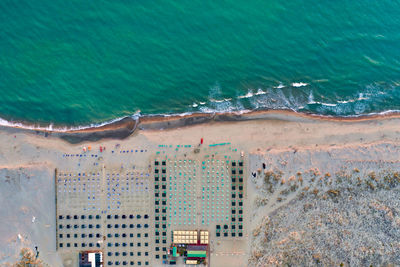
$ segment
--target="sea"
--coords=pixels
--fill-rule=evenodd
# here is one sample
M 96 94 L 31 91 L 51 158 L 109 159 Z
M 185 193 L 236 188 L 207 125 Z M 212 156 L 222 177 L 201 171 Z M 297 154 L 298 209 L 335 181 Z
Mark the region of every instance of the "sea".
M 0 124 L 63 129 L 102 125 L 126 116 L 141 116 L 225 112 L 247 112 L 253 110 L 279 109 L 330 116 L 344 117 L 396 112 L 400 111 L 400 1 L 374 0 L 338 0 L 332 1 L 310 0 L 267 1 L 253 0 L 218 1 L 200 0 L 181 1 L 127 0 L 99 1 L 69 0 L 1 0 L 0 8 Z

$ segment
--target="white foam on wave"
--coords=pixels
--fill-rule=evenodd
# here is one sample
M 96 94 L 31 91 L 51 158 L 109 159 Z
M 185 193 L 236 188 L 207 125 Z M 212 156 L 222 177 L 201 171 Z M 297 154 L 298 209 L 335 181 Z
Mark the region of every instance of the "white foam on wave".
M 211 114 L 218 113 L 228 113 L 239 114 L 243 114 L 248 113 L 253 111 L 254 110 L 244 109 L 236 109 L 235 107 L 231 106 L 228 108 L 224 110 L 220 109 L 210 108 L 212 107 L 203 106 L 205 107 L 200 107 L 200 111 L 203 113 Z
M 308 100 L 307 104 L 310 105 L 317 104 L 325 106 L 333 107 L 337 105 L 338 104 L 331 103 L 327 103 L 316 101 L 314 99 L 313 91 L 310 91 L 308 98 Z
M 368 100 L 371 98 L 364 96 L 364 94 L 363 93 L 359 93 L 359 94 L 358 98 L 346 100 L 338 100 L 337 102 L 342 104 L 353 103 L 357 101 Z M 380 94 L 380 92 L 377 93 Z
M 284 90 L 276 88 L 271 88 L 264 91 L 260 90 L 254 95 L 258 97 L 254 97 L 250 98 L 250 103 L 253 109 L 259 110 L 270 109 L 277 110 L 281 109 L 288 110 L 292 110 L 297 111 L 299 106 L 304 105 L 304 100 L 299 97 L 293 95 L 288 91 L 284 92 Z
M 238 96 L 238 100 L 239 99 L 249 98 L 254 96 L 253 92 L 251 90 L 250 89 L 247 94 L 242 96 Z
M 40 130 L 56 132 L 64 132 L 78 130 L 82 130 L 92 128 L 96 128 L 116 122 L 127 117 L 121 117 L 112 120 L 97 124 L 91 124 L 86 126 L 70 127 L 53 127 L 53 124 L 46 127 L 34 125 L 29 125 L 17 122 L 10 122 L 1 118 L 0 119 L 0 126 L 13 127 L 32 130 Z M 222 113 L 245 114 L 254 111 L 253 109 L 246 109 L 230 105 L 227 109 L 213 108 L 205 106 L 200 107 L 199 110 L 202 113 L 206 113 L 210 114 L 217 113 Z M 400 110 L 388 110 L 380 112 L 374 112 L 366 114 L 342 115 L 338 114 L 332 115 L 310 114 L 319 116 L 334 117 L 336 116 L 341 117 L 351 117 L 370 116 L 379 115 L 400 114 Z M 155 114 L 143 115 L 143 117 L 167 117 L 178 116 L 183 117 L 188 116 L 193 114 L 195 112 L 182 112 L 184 113 L 162 114 Z M 291 110 L 296 112 L 300 109 L 304 109 L 304 106 L 298 106 L 297 108 L 285 106 L 281 106 L 269 107 L 263 106 L 259 108 L 278 110 Z M 335 107 L 339 106 L 336 104 L 320 102 L 314 102 L 315 104 L 319 104 L 323 106 L 331 107 Z M 134 115 L 128 116 L 136 120 L 140 117 L 142 117 L 142 115 L 135 113 Z
M 318 102 L 316 103 L 324 106 L 334 107 L 338 105 L 337 104 L 331 103 Z
M 287 87 L 281 83 L 279 83 L 279 85 L 273 88 L 281 89 L 285 87 Z
M 339 100 L 335 101 L 338 103 L 329 103 L 317 101 L 314 100 L 313 91 L 310 91 L 307 104 L 311 105 L 314 104 L 318 104 L 323 106 L 334 107 L 339 105 L 340 104 L 344 104 L 353 103 L 357 101 L 363 100 L 367 100 L 370 98 L 364 96 L 362 93 L 360 93 L 358 98 L 354 99 L 344 100 Z
M 200 107 L 200 111 L 203 113 L 227 113 L 235 111 L 236 110 L 232 107 L 231 106 L 223 110 L 224 109 L 217 108 L 213 108 L 206 106 L 202 107 Z
M 307 103 L 308 104 L 316 104 L 324 106 L 334 107 L 338 105 L 334 103 L 328 103 L 316 101 L 312 101 Z
M 291 86 L 296 87 L 303 87 L 309 85 L 308 83 L 299 82 L 295 82 L 291 84 Z
M 368 100 L 369 98 L 370 97 L 365 97 L 363 93 L 359 93 L 359 96 L 357 100 Z M 378 92 L 378 94 L 385 94 L 382 92 Z
M 339 117 L 376 115 L 392 113 L 398 113 L 398 110 L 389 110 L 378 113 L 364 113 L 369 110 L 368 103 L 364 100 L 374 100 L 378 96 L 380 101 L 384 101 L 383 95 L 388 95 L 389 93 L 374 85 L 370 86 L 352 97 L 354 98 L 337 100 L 332 103 L 327 102 L 316 101 L 312 90 L 307 94 L 308 89 L 296 90 L 290 87 L 286 89 L 282 90 L 285 86 L 281 83 L 276 87 L 268 88 L 263 90 L 259 88 L 256 92 L 249 90 L 246 95 L 236 97 L 234 101 L 230 98 L 224 98 L 220 86 L 211 87 L 209 100 L 205 102 L 193 102 L 191 112 L 187 112 L 170 114 L 151 114 L 145 115 L 145 117 L 162 116 L 168 117 L 173 116 L 188 116 L 195 112 L 206 113 L 245 113 L 251 110 L 261 110 L 272 109 L 277 110 L 284 109 L 288 109 L 296 111 L 303 109 L 307 109 L 307 105 L 319 105 L 316 112 L 323 114 L 328 110 L 335 113 Z M 62 132 L 87 129 L 100 127 L 117 122 L 126 117 L 126 116 L 100 123 L 74 127 L 70 126 L 55 126 L 52 124 L 45 126 L 20 122 L 13 122 L 0 118 L 0 126 L 4 126 L 21 128 L 33 130 L 40 130 L 58 132 Z M 307 83 L 300 82 L 290 84 L 294 87 L 308 86 Z M 143 115 L 138 111 L 130 117 L 136 120 Z M 243 102 L 243 104 L 241 99 L 250 99 Z M 246 104 L 246 110 L 243 105 Z M 394 86 L 398 86 L 399 83 Z
M 140 117 L 169 117 L 180 116 L 182 117 L 191 115 L 196 112 L 183 112 L 181 113 L 175 113 L 163 114 L 159 113 L 155 114 L 151 114 L 141 115 Z
M 228 102 L 233 99 L 231 98 L 217 99 L 213 99 L 212 97 L 209 101 L 215 103 L 219 103 Z
M 267 92 L 262 90 L 263 89 L 258 89 L 256 93 L 252 93 L 254 92 L 251 90 L 248 91 L 246 95 L 239 96 L 236 98 L 240 99 L 244 99 L 251 98 L 255 96 L 263 95 L 267 94 Z
M 125 116 L 126 117 L 121 117 L 111 120 L 96 124 L 92 124 L 81 126 L 72 127 L 64 126 L 59 126 L 55 127 L 52 123 L 47 126 L 43 126 L 32 124 L 26 124 L 19 122 L 11 122 L 4 119 L 0 118 L 0 126 L 19 128 L 31 130 L 51 131 L 54 132 L 65 132 L 70 131 L 83 130 L 91 128 L 97 128 L 110 124 L 117 122 L 127 117 Z M 136 120 L 140 115 L 136 113 L 129 117 L 131 117 Z
M 260 89 L 258 89 L 258 91 L 254 94 L 257 95 L 263 95 L 267 94 L 267 92 Z
M 19 122 L 16 122 L 8 121 L 2 118 L 0 118 L 0 126 L 19 128 L 31 130 L 51 131 L 54 132 L 65 132 L 70 131 L 83 130 L 93 128 L 97 128 L 117 122 L 125 118 L 130 117 L 135 120 L 137 121 L 141 115 L 139 110 L 138 109 L 135 113 L 129 116 L 120 117 L 110 120 L 99 123 L 94 123 L 86 125 L 78 126 L 56 126 L 52 123 L 46 126 L 41 126 L 37 124 L 31 124 Z
M 342 100 L 344 101 L 338 100 L 337 102 L 341 104 L 343 104 L 352 103 L 356 101 L 355 99 L 350 99 L 352 100 Z
M 217 85 L 211 88 L 210 87 L 209 96 L 209 100 L 208 100 L 206 105 L 201 105 L 199 108 L 200 112 L 208 113 L 223 112 L 221 113 L 228 112 L 233 112 L 238 110 L 243 109 L 243 107 L 239 101 L 236 101 L 236 104 L 232 103 L 232 98 L 224 98 L 223 95 L 222 91 L 219 85 L 217 83 Z
M 308 103 L 306 104 L 315 104 L 316 103 L 314 99 L 313 92 L 314 91 L 310 91 L 308 98 Z
M 372 113 L 366 115 L 386 115 L 391 114 L 400 113 L 400 110 L 389 110 L 385 111 L 377 113 Z

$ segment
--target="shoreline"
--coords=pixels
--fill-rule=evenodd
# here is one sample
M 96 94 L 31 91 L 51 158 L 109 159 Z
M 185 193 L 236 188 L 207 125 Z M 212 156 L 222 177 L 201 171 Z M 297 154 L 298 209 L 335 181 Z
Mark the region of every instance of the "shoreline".
M 160 115 L 152 116 L 144 116 L 139 118 L 140 124 L 145 125 L 157 124 L 170 122 L 170 128 L 174 128 L 172 122 L 177 121 L 188 120 L 195 123 L 193 124 L 211 121 L 221 122 L 224 121 L 241 121 L 265 119 L 285 119 L 294 120 L 298 119 L 327 121 L 348 122 L 355 122 L 382 119 L 400 118 L 400 112 L 377 113 L 377 114 L 364 115 L 348 117 L 342 117 L 322 115 L 311 113 L 306 113 L 289 110 L 255 110 L 243 113 L 236 112 L 222 113 L 195 113 L 187 115 L 178 115 L 164 116 Z
M 254 110 L 249 112 L 209 113 L 198 113 L 179 115 L 146 115 L 135 118 L 131 117 L 126 117 L 95 126 L 79 129 L 73 129 L 59 130 L 29 127 L 25 127 L 21 124 L 11 125 L 2 125 L 0 128 L 5 130 L 29 132 L 38 134 L 46 137 L 50 135 L 58 137 L 65 140 L 70 143 L 79 143 L 85 141 L 97 141 L 101 139 L 108 138 L 123 139 L 131 135 L 138 130 L 162 130 L 173 129 L 201 124 L 217 122 L 235 122 L 257 120 L 275 120 L 305 122 L 324 122 L 353 123 L 378 120 L 383 120 L 396 119 L 400 118 L 400 112 L 393 112 L 347 117 L 339 117 L 322 115 L 310 113 L 302 113 L 289 110 Z

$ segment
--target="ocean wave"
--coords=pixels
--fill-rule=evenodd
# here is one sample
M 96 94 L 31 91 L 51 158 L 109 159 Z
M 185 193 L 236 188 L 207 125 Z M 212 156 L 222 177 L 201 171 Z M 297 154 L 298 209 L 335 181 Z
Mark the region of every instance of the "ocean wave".
M 52 123 L 47 126 L 42 126 L 33 124 L 18 122 L 14 122 L 10 121 L 0 118 L 0 126 L 3 126 L 17 128 L 32 130 L 48 131 L 55 132 L 62 132 L 73 131 L 89 129 L 93 128 L 97 128 L 117 122 L 127 117 L 125 116 L 126 117 L 121 117 L 96 124 L 91 124 L 80 126 L 55 126 Z M 134 114 L 128 117 L 130 117 L 136 120 L 138 119 L 138 117 L 137 113 Z
M 311 90 L 308 97 L 308 103 L 306 104 L 315 104 L 316 102 L 315 103 L 313 93 Z
M 320 95 L 317 90 L 311 90 L 302 83 L 301 89 L 296 89 L 290 86 L 286 87 L 281 83 L 276 87 L 253 89 L 249 89 L 246 94 L 237 96 L 233 99 L 224 97 L 221 88 L 217 87 L 212 88 L 207 101 L 197 101 L 187 106 L 187 112 L 175 113 L 153 114 L 142 114 L 138 111 L 132 115 L 128 116 L 136 120 L 143 117 L 155 117 L 186 116 L 196 113 L 245 113 L 255 110 L 290 110 L 323 116 L 352 117 L 396 113 L 399 105 L 394 104 L 390 109 L 376 112 L 377 105 L 380 105 L 388 100 L 394 103 L 399 98 L 398 87 L 383 86 L 380 84 L 372 84 L 367 86 L 362 90 L 349 96 L 341 97 L 334 95 L 329 97 Z M 37 124 L 18 121 L 14 122 L 5 120 L 0 118 L 0 126 L 5 126 L 36 130 L 59 132 L 74 131 L 100 127 L 117 122 L 125 118 L 125 116 L 99 123 L 80 126 L 56 126 L 52 124 L 45 126 Z
M 233 99 L 231 98 L 226 98 L 224 99 L 211 99 L 208 101 L 215 103 L 219 103 L 228 102 Z
M 312 104 L 316 104 L 324 106 L 333 107 L 337 106 L 339 104 L 329 103 L 319 102 L 315 102 Z
M 279 83 L 279 85 L 273 88 L 281 89 L 285 87 L 287 87 L 281 83 Z
M 267 92 L 260 89 L 258 89 L 257 93 L 254 95 L 262 95 L 267 94 Z
M 263 91 L 262 89 L 258 89 L 256 93 L 253 93 L 252 89 L 251 91 L 250 89 L 246 95 L 242 95 L 237 97 L 239 99 L 243 99 L 250 98 L 256 96 L 264 95 L 267 94 L 267 91 Z
M 290 84 L 292 85 L 290 86 L 295 87 L 302 87 L 310 85 L 307 83 L 299 82 L 295 82 Z
M 178 113 L 162 114 L 163 113 L 151 114 L 141 115 L 140 118 L 153 117 L 173 117 L 178 116 L 183 117 L 191 115 L 197 112 L 181 112 L 183 113 Z
M 240 96 L 238 96 L 238 99 L 249 98 L 254 96 L 255 95 L 251 92 L 253 91 L 249 91 L 246 95 Z
M 0 126 L 19 128 L 23 129 L 44 131 L 59 132 L 64 132 L 82 130 L 88 129 L 97 128 L 117 122 L 125 118 L 130 117 L 136 120 L 139 118 L 152 117 L 171 117 L 178 116 L 182 117 L 189 116 L 193 114 L 198 112 L 184 112 L 182 113 L 160 114 L 150 114 L 142 115 L 134 114 L 130 116 L 121 117 L 111 120 L 107 121 L 97 124 L 91 124 L 83 126 L 71 127 L 54 127 L 52 123 L 48 126 L 39 126 L 31 124 L 26 124 L 19 122 L 11 122 L 4 119 L 0 118 Z M 208 114 L 221 113 L 245 114 L 256 110 L 260 111 L 265 110 L 291 110 L 295 112 L 303 113 L 303 112 L 298 111 L 304 108 L 304 106 L 300 106 L 297 108 L 288 108 L 284 107 L 278 108 L 269 108 L 247 109 L 236 109 L 232 106 L 225 110 L 212 108 L 205 106 L 200 108 L 199 112 Z M 396 114 L 400 114 L 400 110 L 388 110 L 380 112 L 374 112 L 362 114 L 338 115 L 323 114 L 315 113 L 307 111 L 305 113 L 314 116 L 326 117 L 351 118 L 364 117 L 385 115 Z M 339 105 L 330 103 L 316 102 L 318 104 L 329 107 L 336 107 Z
M 242 95 L 237 97 L 237 99 L 242 99 L 251 98 L 255 96 L 258 96 L 267 94 L 267 91 L 263 91 L 262 89 L 258 89 L 256 93 L 252 93 L 254 92 L 251 90 L 248 91 L 246 95 Z
M 363 93 L 359 93 L 359 94 L 358 98 L 346 100 L 338 100 L 337 102 L 342 104 L 353 103 L 357 101 L 368 100 L 371 98 L 369 97 L 365 97 Z M 381 92 L 376 93 L 379 94 L 381 94 Z
M 228 113 L 239 114 L 243 114 L 248 113 L 254 111 L 252 110 L 244 109 L 238 110 L 233 108 L 233 107 L 229 109 L 224 110 L 216 109 L 208 107 L 202 107 L 201 109 L 201 113 L 211 114 L 220 113 Z

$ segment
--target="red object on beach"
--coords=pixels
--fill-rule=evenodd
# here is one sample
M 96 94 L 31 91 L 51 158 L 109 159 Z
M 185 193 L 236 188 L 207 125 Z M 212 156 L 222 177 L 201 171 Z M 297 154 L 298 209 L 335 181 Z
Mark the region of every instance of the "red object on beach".
M 201 144 L 203 144 L 203 138 L 201 138 Z
M 103 150 L 103 149 L 100 145 L 100 152 L 104 151 Z

